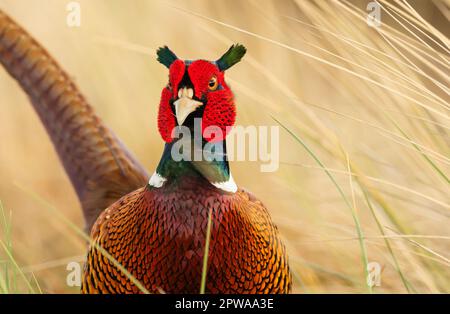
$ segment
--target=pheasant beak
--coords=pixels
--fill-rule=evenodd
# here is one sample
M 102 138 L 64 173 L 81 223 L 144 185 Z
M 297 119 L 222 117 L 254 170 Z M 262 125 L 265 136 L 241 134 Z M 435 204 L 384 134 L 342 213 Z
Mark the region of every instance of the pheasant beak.
M 203 103 L 194 99 L 193 98 L 194 92 L 192 88 L 182 87 L 178 92 L 178 99 L 174 102 L 176 119 L 177 119 L 179 125 L 181 126 L 190 113 L 196 110 L 199 106 L 203 105 Z

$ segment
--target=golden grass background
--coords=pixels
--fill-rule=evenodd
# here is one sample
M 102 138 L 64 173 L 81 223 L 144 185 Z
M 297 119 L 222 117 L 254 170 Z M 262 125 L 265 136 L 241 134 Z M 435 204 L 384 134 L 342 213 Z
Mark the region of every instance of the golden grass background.
M 236 96 L 239 125 L 278 125 L 272 116 L 290 131 L 281 128 L 280 169 L 273 173 L 261 173 L 256 162 L 233 162 L 231 166 L 236 182 L 253 192 L 267 205 L 287 245 L 294 278 L 294 292 L 367 293 L 361 244 L 365 249 L 368 262 L 378 262 L 383 268 L 380 287 L 373 288 L 375 293 L 450 292 L 449 217 L 450 213 L 449 50 L 449 1 L 382 1 L 382 26 L 378 29 L 367 27 L 365 9 L 368 1 L 219 1 L 81 0 L 81 28 L 69 28 L 66 24 L 66 0 L 0 0 L 0 7 L 30 32 L 73 77 L 98 114 L 117 134 L 151 173 L 155 169 L 164 145 L 157 132 L 156 115 L 160 92 L 167 79 L 167 70 L 155 60 L 155 48 L 167 44 L 180 58 L 216 60 L 233 42 L 243 43 L 249 50 L 243 61 L 228 71 L 226 76 Z M 2 68 L 0 75 L 0 198 L 7 213 L 12 213 L 12 243 L 14 257 L 27 276 L 34 274 L 44 293 L 77 293 L 79 289 L 66 286 L 66 263 L 81 260 L 86 250 L 84 241 L 48 209 L 20 187 L 33 191 L 77 225 L 83 225 L 79 204 L 43 126 L 19 87 Z M 359 239 L 355 221 L 360 223 L 364 238 Z M 323 168 L 301 144 L 306 144 Z M 8 260 L 0 247 L 0 260 Z

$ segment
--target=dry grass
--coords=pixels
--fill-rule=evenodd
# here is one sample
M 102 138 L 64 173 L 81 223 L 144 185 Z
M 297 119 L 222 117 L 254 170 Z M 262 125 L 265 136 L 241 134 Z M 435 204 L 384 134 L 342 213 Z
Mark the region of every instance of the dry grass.
M 156 115 L 160 92 L 167 79 L 167 70 L 155 61 L 154 52 L 156 47 L 166 44 L 181 57 L 216 59 L 234 42 L 245 43 L 249 52 L 242 63 L 227 72 L 227 77 L 236 95 L 238 110 L 238 123 L 242 125 L 282 125 L 280 168 L 276 173 L 261 173 L 257 162 L 233 162 L 232 167 L 235 180 L 259 196 L 270 210 L 288 247 L 295 283 L 294 292 L 369 292 L 365 282 L 365 263 L 375 261 L 383 266 L 381 286 L 373 289 L 375 293 L 450 292 L 449 252 L 450 176 L 449 32 L 448 21 L 450 3 L 444 0 L 426 1 L 379 1 L 383 8 L 381 29 L 369 28 L 366 22 L 365 1 L 143 1 L 81 1 L 82 28 L 68 28 L 65 23 L 65 0 L 0 0 L 0 6 L 34 35 L 73 76 L 98 113 L 150 170 L 154 169 L 161 155 L 163 144 L 157 132 Z M 77 260 L 85 253 L 84 240 L 51 211 L 17 186 L 25 186 L 45 200 L 76 225 L 82 226 L 82 217 L 76 197 L 41 124 L 21 90 L 5 71 L 0 70 L 0 196 L 5 208 L 12 211 L 11 240 L 15 259 L 27 276 L 33 271 L 44 293 L 75 293 L 78 289 L 66 287 L 66 261 Z M 0 260 L 8 259 L 2 250 Z

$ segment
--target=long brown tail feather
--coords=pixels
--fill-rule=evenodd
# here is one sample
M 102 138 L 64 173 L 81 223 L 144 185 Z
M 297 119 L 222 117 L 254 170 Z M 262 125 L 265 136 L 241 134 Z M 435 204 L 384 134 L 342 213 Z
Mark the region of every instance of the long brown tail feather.
M 34 107 L 45 127 L 52 141 L 62 163 L 75 189 L 82 206 L 86 224 L 89 231 L 100 212 L 122 196 L 144 185 L 148 178 L 146 171 L 121 143 L 111 130 L 109 130 L 95 114 L 92 108 L 79 91 L 75 84 L 43 47 L 15 22 L 0 10 L 0 61 L 8 72 L 13 76 L 28 95 Z

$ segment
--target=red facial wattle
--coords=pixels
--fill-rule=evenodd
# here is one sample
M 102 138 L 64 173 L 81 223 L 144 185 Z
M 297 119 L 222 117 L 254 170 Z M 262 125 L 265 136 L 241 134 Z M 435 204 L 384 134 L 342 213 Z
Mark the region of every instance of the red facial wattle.
M 173 97 L 173 95 L 177 95 L 178 91 L 178 86 L 181 81 L 185 71 L 185 63 L 181 60 L 175 60 L 171 66 L 169 72 L 169 82 L 170 86 L 165 87 L 162 92 L 158 114 L 158 129 L 160 133 L 163 140 L 169 144 L 172 140 L 172 136 L 171 136 L 173 128 L 175 128 L 176 124 L 175 117 L 170 104 L 170 101 Z
M 171 134 L 174 127 L 175 129 L 176 123 L 175 118 L 172 111 L 170 104 L 170 100 L 172 97 L 172 91 L 167 87 L 165 87 L 162 92 L 161 97 L 158 114 L 158 129 L 163 140 L 168 143 L 172 142 L 172 138 Z
M 211 142 L 223 141 L 235 122 L 236 112 L 233 99 L 233 95 L 229 89 L 224 89 L 208 94 L 207 99 L 208 104 L 205 109 L 202 121 L 202 133 L 207 128 L 211 126 L 217 126 L 221 131 L 220 133 L 213 136 L 204 134 L 205 139 Z

